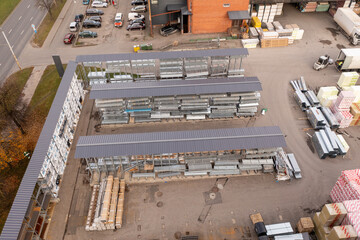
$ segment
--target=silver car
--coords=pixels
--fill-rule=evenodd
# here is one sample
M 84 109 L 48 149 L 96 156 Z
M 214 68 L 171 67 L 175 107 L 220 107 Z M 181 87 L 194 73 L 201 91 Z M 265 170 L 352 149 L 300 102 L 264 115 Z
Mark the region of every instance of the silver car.
M 144 5 L 138 5 L 140 6 L 136 6 L 132 8 L 131 7 L 131 12 L 142 13 L 146 12 L 147 10 L 146 6 Z

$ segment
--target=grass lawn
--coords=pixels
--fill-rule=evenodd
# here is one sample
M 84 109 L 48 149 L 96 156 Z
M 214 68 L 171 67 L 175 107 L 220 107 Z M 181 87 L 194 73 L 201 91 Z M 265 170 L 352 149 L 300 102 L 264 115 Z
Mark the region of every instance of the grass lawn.
M 26 84 L 26 83 L 30 76 L 33 70 L 33 67 L 29 67 L 21 70 L 17 72 L 16 72 L 7 78 L 6 82 L 15 82 L 19 90 L 22 92 Z M 13 96 L 17 98 L 20 96 Z
M 56 69 L 55 65 L 49 65 L 45 70 L 43 75 L 37 87 L 29 105 L 29 111 L 33 111 L 38 112 L 42 116 L 46 117 L 49 111 L 61 80 Z M 63 66 L 66 68 L 66 65 Z
M 52 18 L 48 12 L 47 14 L 41 23 L 37 30 L 37 32 L 33 41 L 37 46 L 42 47 L 42 46 L 46 39 L 52 27 L 66 2 L 66 0 L 56 0 L 52 7 Z M 2 0 L 0 0 L 0 1 L 4 1 Z
M 0 26 L 12 12 L 20 1 L 21 0 L 0 0 Z

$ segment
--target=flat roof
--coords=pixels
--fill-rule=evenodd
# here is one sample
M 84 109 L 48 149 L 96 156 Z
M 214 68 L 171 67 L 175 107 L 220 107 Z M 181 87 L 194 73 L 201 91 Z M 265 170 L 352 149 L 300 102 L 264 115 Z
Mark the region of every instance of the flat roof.
M 251 19 L 250 15 L 249 15 L 248 11 L 228 11 L 228 16 L 230 20 L 246 20 Z
M 133 97 L 162 96 L 167 96 L 191 94 L 205 94 L 233 92 L 248 92 L 261 91 L 262 89 L 260 81 L 257 77 L 233 77 L 229 78 L 216 78 L 196 80 L 151 81 L 133 82 L 120 83 L 98 84 L 93 85 L 90 94 L 90 99 L 112 99 Z
M 286 143 L 283 134 L 278 126 L 271 126 L 267 127 L 234 128 L 186 131 L 157 132 L 128 134 L 108 135 L 80 136 L 76 147 L 75 158 L 106 157 L 130 155 L 160 154 L 165 153 L 175 153 L 225 150 L 266 148 L 285 147 Z
M 110 54 L 88 55 L 81 55 L 76 57 L 76 62 L 99 62 L 97 61 L 104 62 L 108 61 L 131 60 L 154 59 L 162 59 L 185 58 L 195 57 L 216 56 L 247 56 L 249 51 L 245 48 L 233 48 L 231 49 L 216 49 L 204 50 L 178 51 L 156 52 L 131 53 L 115 54 Z
M 21 229 L 24 218 L 26 212 L 43 164 L 49 148 L 51 140 L 57 124 L 64 103 L 77 65 L 74 61 L 70 61 L 67 65 L 66 69 L 47 117 L 34 151 L 32 155 L 18 190 L 10 211 L 0 237 L 0 239 L 17 239 Z
M 360 56 L 360 48 L 349 48 L 345 49 L 341 49 L 342 52 L 347 56 Z

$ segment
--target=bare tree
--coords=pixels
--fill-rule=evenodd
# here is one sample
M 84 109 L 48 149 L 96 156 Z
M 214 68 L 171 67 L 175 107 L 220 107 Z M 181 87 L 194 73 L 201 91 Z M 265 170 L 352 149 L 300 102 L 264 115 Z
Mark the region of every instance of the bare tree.
M 14 82 L 5 82 L 0 89 L 0 129 L 4 129 L 4 127 L 8 127 L 9 120 L 11 120 L 21 132 L 22 134 L 26 134 L 24 129 L 23 124 L 25 124 L 25 115 L 27 107 L 23 100 L 21 91 L 18 87 Z
M 47 10 L 51 18 L 53 18 L 51 10 L 51 8 L 54 2 L 54 0 L 37 0 L 37 3 L 36 1 L 37 6 L 39 6 Z

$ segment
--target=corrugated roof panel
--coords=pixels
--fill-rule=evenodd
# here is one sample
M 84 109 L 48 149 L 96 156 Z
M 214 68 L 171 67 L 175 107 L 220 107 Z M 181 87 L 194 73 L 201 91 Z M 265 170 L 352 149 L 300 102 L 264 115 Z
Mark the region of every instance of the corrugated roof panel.
M 0 239 L 17 239 L 18 235 L 19 234 L 26 211 L 40 172 L 41 168 L 49 147 L 51 139 L 61 112 L 62 106 L 64 102 L 74 74 L 77 64 L 71 60 L 68 64 L 65 72 L 53 102 L 34 151 L 25 173 L 14 201 L 1 234 Z
M 122 98 L 133 97 L 156 96 L 165 96 L 189 94 L 205 94 L 233 92 L 246 92 L 261 91 L 262 89 L 260 81 L 257 77 L 236 77 L 232 78 L 222 78 L 208 79 L 185 81 L 186 80 L 167 81 L 135 82 L 122 83 L 104 84 L 97 84 L 93 85 L 90 94 L 90 99 L 101 99 Z
M 81 55 L 76 57 L 76 62 L 95 62 L 99 61 L 104 62 L 108 61 L 129 60 L 152 59 L 159 59 L 182 58 L 198 57 L 215 56 L 247 56 L 249 51 L 245 48 L 233 48 L 231 49 L 217 49 L 190 51 L 179 51 L 157 52 L 131 53 L 119 54 L 111 54 L 89 55 Z
M 80 137 L 77 144 L 75 158 L 101 157 L 105 157 L 125 155 L 155 154 L 206 151 L 240 149 L 285 147 L 286 145 L 284 137 L 279 127 L 273 126 L 271 127 L 235 128 L 227 129 L 218 129 L 204 130 L 186 131 L 164 132 L 140 133 L 130 134 L 108 135 L 86 136 Z

